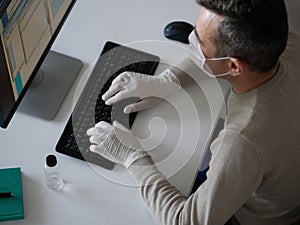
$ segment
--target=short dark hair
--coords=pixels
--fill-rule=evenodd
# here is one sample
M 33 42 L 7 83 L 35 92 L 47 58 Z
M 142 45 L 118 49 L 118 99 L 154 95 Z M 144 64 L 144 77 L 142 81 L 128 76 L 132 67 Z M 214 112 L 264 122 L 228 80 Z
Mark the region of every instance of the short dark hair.
M 280 56 L 285 49 L 287 44 L 288 34 L 288 21 L 286 8 L 284 0 L 197 0 L 200 5 L 224 18 L 219 27 L 219 35 L 215 38 L 217 49 L 217 57 L 229 56 L 242 59 L 247 63 L 252 71 L 265 72 L 269 71 L 274 68 Z

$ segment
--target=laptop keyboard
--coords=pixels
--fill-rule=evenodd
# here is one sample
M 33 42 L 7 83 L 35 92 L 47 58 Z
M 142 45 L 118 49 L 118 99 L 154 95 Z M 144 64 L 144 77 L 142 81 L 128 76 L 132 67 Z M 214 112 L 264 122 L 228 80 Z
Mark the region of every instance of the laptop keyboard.
M 104 158 L 98 154 L 91 152 L 89 149 L 90 144 L 89 137 L 86 133 L 87 129 L 94 126 L 97 122 L 104 121 L 111 123 L 115 120 L 117 120 L 128 128 L 132 126 L 137 113 L 125 114 L 124 115 L 123 110 L 126 105 L 136 102 L 138 98 L 130 98 L 121 101 L 112 106 L 106 106 L 101 97 L 109 88 L 114 78 L 124 71 L 129 71 L 152 75 L 153 75 L 159 62 L 159 58 L 151 54 L 111 42 L 106 42 L 102 52 L 96 63 L 94 68 L 67 123 L 63 132 L 56 146 L 56 151 L 103 167 L 107 169 L 113 169 L 114 163 Z

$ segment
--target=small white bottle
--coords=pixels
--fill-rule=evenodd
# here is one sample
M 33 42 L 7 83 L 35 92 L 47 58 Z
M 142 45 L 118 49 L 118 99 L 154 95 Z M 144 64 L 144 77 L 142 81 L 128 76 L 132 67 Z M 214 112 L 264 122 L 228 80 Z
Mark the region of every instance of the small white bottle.
M 46 157 L 45 170 L 46 183 L 49 189 L 53 190 L 54 191 L 58 191 L 62 189 L 64 184 L 63 180 L 61 176 L 60 169 L 60 165 L 58 161 L 57 160 L 56 156 L 51 154 Z

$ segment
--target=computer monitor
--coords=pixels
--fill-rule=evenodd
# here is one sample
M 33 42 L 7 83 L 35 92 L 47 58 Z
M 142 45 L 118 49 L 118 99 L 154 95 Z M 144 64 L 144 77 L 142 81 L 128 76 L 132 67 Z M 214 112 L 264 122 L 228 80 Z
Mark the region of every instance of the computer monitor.
M 52 119 L 81 68 L 82 64 L 79 60 L 55 52 L 49 51 L 70 12 L 77 0 L 0 0 L 0 96 L 0 127 L 6 128 L 23 99 L 21 108 L 26 111 L 39 114 L 46 119 Z M 24 95 L 26 100 L 24 104 Z

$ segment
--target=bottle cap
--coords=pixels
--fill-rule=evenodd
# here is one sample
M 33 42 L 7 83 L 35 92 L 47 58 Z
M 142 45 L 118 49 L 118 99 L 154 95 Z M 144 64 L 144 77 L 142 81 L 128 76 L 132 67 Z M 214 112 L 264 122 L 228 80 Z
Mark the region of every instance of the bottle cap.
M 52 167 L 56 166 L 57 164 L 57 159 L 55 155 L 48 155 L 46 158 L 46 162 L 47 166 Z

